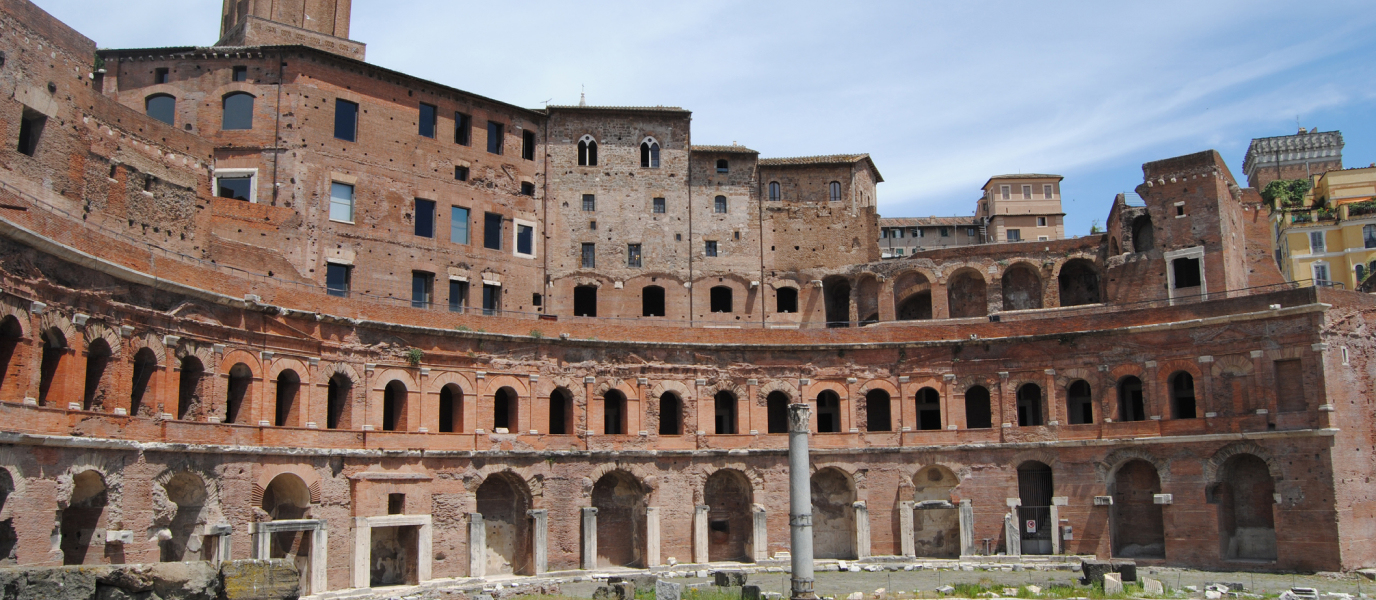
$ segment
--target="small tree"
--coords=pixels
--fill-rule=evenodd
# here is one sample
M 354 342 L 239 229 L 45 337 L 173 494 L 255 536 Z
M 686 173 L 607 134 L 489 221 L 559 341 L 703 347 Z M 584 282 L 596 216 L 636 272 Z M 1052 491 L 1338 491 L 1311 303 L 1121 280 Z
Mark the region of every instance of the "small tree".
M 1101 228 L 1098 219 L 1092 221 L 1090 232 L 1091 235 L 1103 233 L 1103 229 Z
M 1262 198 L 1275 210 L 1298 207 L 1302 205 L 1304 196 L 1311 188 L 1311 182 L 1307 179 L 1296 179 L 1292 180 L 1276 180 L 1268 183 L 1261 192 Z

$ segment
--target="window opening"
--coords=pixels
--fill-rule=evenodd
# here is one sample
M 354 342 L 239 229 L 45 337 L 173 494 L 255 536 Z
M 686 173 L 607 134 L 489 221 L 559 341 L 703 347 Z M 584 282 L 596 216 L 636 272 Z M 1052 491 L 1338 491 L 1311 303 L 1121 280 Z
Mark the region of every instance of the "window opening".
M 715 213 L 722 214 L 727 213 L 727 198 L 722 195 L 717 195 L 714 200 L 714 207 Z
M 154 84 L 165 84 L 169 82 L 169 68 L 155 68 Z
M 719 391 L 714 398 L 715 433 L 719 435 L 737 434 L 737 398 L 728 391 Z
M 1328 265 L 1323 263 L 1316 263 L 1312 265 L 1313 271 L 1313 280 L 1317 283 L 1322 284 L 1331 281 Z
M 345 141 L 353 142 L 357 141 L 357 124 L 359 104 L 342 99 L 336 99 L 336 105 L 334 131 L 335 138 Z
M 1025 384 L 1017 390 L 1017 413 L 1019 426 L 1039 426 L 1043 424 L 1042 415 L 1042 399 L 1041 388 L 1035 384 Z
M 483 284 L 483 314 L 486 316 L 491 316 L 499 314 L 501 310 L 501 290 L 500 286 L 488 284 Z
M 451 243 L 468 245 L 470 242 L 469 217 L 470 213 L 469 209 L 463 207 L 451 206 L 450 233 Z
M 1364 248 L 1376 248 L 1376 225 L 1363 225 L 1363 232 Z
M 41 113 L 25 108 L 22 113 L 17 150 L 21 153 L 31 157 L 36 155 L 39 142 L 46 125 L 47 117 Z
M 887 391 L 877 389 L 869 391 L 866 395 L 866 432 L 881 432 L 892 431 L 891 404 L 891 397 Z
M 460 181 L 468 181 L 470 175 L 470 171 L 469 167 L 463 166 L 456 166 L 454 173 L 455 180 Z
M 718 250 L 716 241 L 705 241 L 705 256 L 710 257 L 714 257 L 718 256 Z
M 1144 401 L 1142 380 L 1134 376 L 1130 376 L 1123 379 L 1118 385 L 1119 419 L 1125 422 L 1141 421 L 1146 419 Z
M 716 161 L 716 169 L 717 173 L 729 173 L 729 164 L 728 160 L 724 159 L 720 159 Z
M 841 429 L 840 397 L 832 390 L 824 390 L 817 396 L 817 432 L 822 433 L 839 433 Z
M 597 153 L 597 142 L 589 135 L 585 135 L 578 141 L 578 166 L 595 166 L 598 164 Z
M 327 290 L 329 295 L 339 297 L 348 297 L 350 292 L 352 267 L 347 265 L 328 263 L 326 276 Z
M 1043 195 L 1045 199 L 1053 199 L 1053 186 L 1050 184 L 1043 184 Z
M 770 182 L 768 187 L 769 201 L 781 201 L 781 195 L 780 184 L 777 182 Z
M 1325 232 L 1319 231 L 1309 232 L 1309 237 L 1311 248 L 1311 253 L 1316 254 L 1326 252 L 1326 245 Z
M 628 244 L 627 262 L 627 266 L 631 268 L 642 268 L 641 244 L 636 243 L 634 244 Z
M 245 201 L 250 201 L 252 198 L 254 176 L 250 175 L 244 175 L 240 176 L 216 176 L 217 194 L 218 197 Z
M 660 286 L 647 286 L 642 289 L 642 317 L 662 317 L 666 315 L 665 306 L 665 289 Z
M 330 220 L 352 223 L 354 210 L 354 186 L 333 181 L 331 189 Z
M 1083 380 L 1077 380 L 1070 385 L 1067 391 L 1067 410 L 1069 423 L 1073 425 L 1078 424 L 1090 424 L 1094 422 L 1093 415 L 1092 396 L 1090 384 Z
M 455 112 L 455 132 L 454 139 L 456 144 L 467 146 L 471 146 L 471 141 L 472 119 L 470 115 L 458 112 Z
M 417 271 L 413 271 L 412 284 L 412 306 L 416 308 L 428 309 L 431 306 L 433 297 L 433 285 L 434 275 L 430 273 Z
M 596 209 L 596 197 L 592 194 L 582 194 L 582 210 L 586 212 L 594 212 Z
M 1047 227 L 1047 217 L 1037 217 L 1037 227 Z
M 1006 231 L 1007 237 L 1007 241 L 1012 242 L 1016 242 L 1021 241 L 1020 229 L 1009 229 Z
M 453 280 L 449 280 L 449 308 L 450 312 L 464 312 L 468 304 L 468 298 L 469 284 L 467 281 Z
M 603 398 L 604 418 L 604 435 L 625 435 L 624 419 L 626 411 L 625 398 L 620 392 L 613 390 L 606 393 Z
M 940 396 L 938 391 L 929 387 L 924 387 L 916 394 L 916 410 L 919 430 L 941 430 L 941 417 Z
M 487 152 L 498 155 L 503 154 L 504 131 L 504 124 L 489 120 L 487 128 Z
M 175 125 L 175 113 L 176 99 L 172 96 L 164 94 L 159 94 L 148 97 L 146 101 L 146 114 L 152 118 L 170 125 Z
M 965 400 L 966 428 L 971 429 L 986 429 L 992 427 L 992 414 L 990 400 L 990 394 L 987 388 L 980 386 L 975 386 L 966 390 Z
M 535 132 L 528 130 L 522 130 L 522 158 L 525 160 L 535 160 L 536 143 Z
M 549 400 L 549 420 L 548 433 L 552 435 L 567 435 L 570 409 L 572 404 L 567 393 L 562 389 L 556 389 L 551 394 Z
M 1002 185 L 1000 190 L 1001 194 L 1001 199 L 1005 200 L 1009 200 L 1011 197 L 1011 186 L 1007 185 Z
M 434 238 L 434 226 L 436 202 L 432 200 L 416 198 L 415 201 L 415 213 L 414 232 L 417 237 Z
M 660 396 L 659 409 L 659 423 L 658 434 L 663 435 L 681 435 L 681 417 L 682 409 L 679 397 L 675 394 L 667 392 Z
M 251 130 L 253 125 L 253 115 L 255 98 L 251 94 L 239 92 L 226 95 L 223 99 L 222 130 Z
M 1032 185 L 1022 185 L 1022 193 L 1023 199 L 1028 200 L 1032 198 Z
M 595 251 L 595 243 L 581 243 L 581 267 L 587 269 L 596 268 Z
M 641 168 L 660 168 L 660 148 L 658 143 L 652 140 L 648 140 L 641 143 Z
M 1178 289 L 1198 287 L 1201 285 L 1200 262 L 1199 258 L 1177 258 L 1172 261 L 1172 265 L 1174 277 L 1174 288 Z
M 521 195 L 530 196 L 535 196 L 535 184 L 531 182 L 521 182 Z
M 798 289 L 790 287 L 785 287 L 776 289 L 776 313 L 796 313 L 798 309 Z
M 834 181 L 829 184 L 829 196 L 831 202 L 841 202 L 841 184 Z
M 515 226 L 516 234 L 516 254 L 530 256 L 534 256 L 533 244 L 534 238 L 533 234 L 534 226 L 517 223 Z
M 248 66 L 234 66 L 232 69 L 232 81 L 237 82 L 247 82 Z
M 502 226 L 503 218 L 500 214 L 494 213 L 485 213 L 484 232 L 484 247 L 489 249 L 502 250 Z
M 1170 385 L 1173 414 L 1173 419 L 1191 419 L 1196 418 L 1196 402 L 1193 379 L 1190 373 L 1181 371 L 1173 375 L 1170 380 Z
M 419 135 L 430 138 L 436 138 L 437 120 L 437 108 L 433 105 L 424 103 L 420 103 L 419 108 L 418 131 Z
M 652 207 L 653 205 L 652 212 L 656 214 L 662 214 L 666 213 L 666 202 L 665 198 L 661 197 L 653 198 Z
M 577 286 L 574 290 L 574 316 L 585 317 L 597 317 L 597 287 L 593 286 Z
M 710 310 L 714 313 L 729 313 L 733 312 L 733 290 L 725 286 L 716 286 L 711 288 L 710 293 Z

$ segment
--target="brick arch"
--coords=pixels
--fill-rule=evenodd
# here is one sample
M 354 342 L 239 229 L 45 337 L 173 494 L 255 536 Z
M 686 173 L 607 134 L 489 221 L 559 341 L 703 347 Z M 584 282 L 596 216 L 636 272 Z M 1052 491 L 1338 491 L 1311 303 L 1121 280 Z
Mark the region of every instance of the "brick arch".
M 692 395 L 692 388 L 678 381 L 672 380 L 664 380 L 656 383 L 651 389 L 648 394 L 648 400 L 658 400 L 664 393 L 669 392 L 677 394 L 681 400 L 687 401 Z
M 917 464 L 906 477 L 900 481 L 901 494 L 906 495 L 908 499 L 916 501 L 917 489 L 921 487 L 929 487 L 918 483 L 926 484 L 928 482 L 918 479 L 922 474 L 931 470 L 938 470 L 951 478 L 955 482 L 948 486 L 939 486 L 950 488 L 950 495 L 949 502 L 958 503 L 960 499 L 959 487 L 969 478 L 969 469 L 954 464 L 937 461 L 924 464 Z
M 477 490 L 490 478 L 495 476 L 504 477 L 514 483 L 519 482 L 518 491 L 526 495 L 531 501 L 531 508 L 544 508 L 544 477 L 539 474 L 524 475 L 523 472 L 531 470 L 527 468 L 514 468 L 504 465 L 486 465 L 480 469 L 472 476 L 465 479 L 465 486 L 470 494 L 476 494 Z
M 640 464 L 616 462 L 612 463 L 604 463 L 595 468 L 585 479 L 584 492 L 585 497 L 590 496 L 592 489 L 601 478 L 613 472 L 620 471 L 635 480 L 641 486 L 645 493 L 647 502 L 657 501 L 657 496 L 659 483 L 657 474 Z
M 21 329 L 21 337 L 26 338 L 30 337 L 30 330 L 31 326 L 29 310 L 6 299 L 0 299 L 0 321 L 9 316 L 14 316 Z
M 574 287 L 594 287 L 599 289 L 603 287 L 605 283 L 610 281 L 610 279 L 602 276 L 592 275 L 577 275 L 570 278 Z
M 1243 376 L 1250 375 L 1254 372 L 1255 366 L 1253 360 L 1250 356 L 1238 354 L 1232 354 L 1217 357 L 1212 367 L 1211 372 L 1213 376 Z
M 1094 463 L 1097 481 L 1106 485 L 1111 477 L 1125 464 L 1132 460 L 1143 460 L 1153 465 L 1162 484 L 1171 481 L 1170 459 L 1159 457 L 1141 448 L 1119 448 L 1109 453 L 1101 460 Z
M 987 285 L 991 283 L 988 278 L 985 270 L 974 264 L 964 263 L 951 265 L 951 269 L 944 274 L 939 280 L 943 285 L 948 284 L 953 277 L 964 272 L 971 272 Z
M 260 359 L 251 352 L 241 349 L 232 349 L 226 351 L 221 357 L 217 371 L 222 376 L 228 377 L 230 370 L 236 365 L 241 363 L 247 365 L 253 374 L 254 379 L 262 379 L 262 367 Z
M 309 380 L 310 370 L 308 369 L 307 364 L 300 359 L 291 357 L 273 358 L 266 372 L 265 381 L 275 381 L 283 370 L 291 370 L 297 373 L 304 386 Z
M 598 397 L 605 397 L 607 393 L 613 390 L 621 392 L 629 401 L 638 398 L 638 392 L 626 380 L 614 378 L 606 378 L 595 388 L 594 395 Z
M 323 483 L 320 476 L 315 470 L 296 465 L 265 465 L 253 483 L 250 492 L 250 505 L 256 508 L 261 506 L 263 497 L 266 489 L 277 476 L 287 474 L 294 476 L 301 480 L 310 493 L 310 504 L 315 505 L 320 504 Z
M 62 333 L 66 341 L 67 347 L 76 349 L 78 341 L 82 338 L 76 333 L 74 326 L 71 321 L 56 310 L 49 309 L 40 316 L 40 334 L 51 329 L 57 329 Z
M 1292 346 L 1266 351 L 1266 356 L 1273 361 L 1292 359 L 1302 359 L 1308 350 L 1308 347 Z
M 1027 461 L 1037 461 L 1047 465 L 1054 470 L 1060 467 L 1059 455 L 1053 451 L 1045 449 L 1033 449 L 1015 453 L 1007 464 L 1014 470 Z
M 787 380 L 771 380 L 758 387 L 757 400 L 761 406 L 766 405 L 768 396 L 774 392 L 782 392 L 788 395 L 791 403 L 801 402 L 802 399 L 797 387 Z
M 106 512 L 110 529 L 119 529 L 122 523 L 122 497 L 123 471 L 125 464 L 124 457 L 112 454 L 91 452 L 75 457 L 69 465 L 56 479 L 56 502 L 59 510 L 66 510 L 75 486 L 74 477 L 84 471 L 94 471 L 101 475 L 107 494 Z
M 726 391 L 732 393 L 739 401 L 748 398 L 748 391 L 746 387 L 739 385 L 727 378 L 723 377 L 715 382 L 710 382 L 705 386 L 701 388 L 701 398 L 711 398 L 721 391 Z
M 222 102 L 225 97 L 232 94 L 241 92 L 246 93 L 258 100 L 263 98 L 256 85 L 243 82 L 232 82 L 218 87 L 206 94 L 205 99 L 209 101 L 217 101 Z
M 529 387 L 519 379 L 513 376 L 507 375 L 499 375 L 497 376 L 489 376 L 482 392 L 483 396 L 494 395 L 503 387 L 511 387 L 517 394 L 517 398 L 529 398 Z
M 1097 275 L 1102 278 L 1104 274 L 1103 266 L 1097 259 L 1097 254 L 1092 254 L 1081 251 L 1076 251 L 1054 261 L 1050 278 L 1058 279 L 1062 269 L 1067 263 L 1077 260 L 1084 260 L 1089 262 Z
M 381 391 L 385 390 L 386 386 L 395 380 L 400 381 L 405 385 L 408 393 L 413 393 L 418 392 L 420 387 L 417 383 L 413 374 L 406 369 L 395 367 L 388 367 L 386 368 L 381 368 L 380 373 L 375 374 L 372 378 L 372 386 L 375 391 Z
M 129 345 L 130 357 L 136 356 L 138 352 L 144 348 L 150 349 L 154 354 L 158 366 L 163 367 L 167 367 L 167 351 L 161 340 L 154 332 L 146 332 L 142 335 L 131 338 Z M 254 365 L 258 363 L 254 358 Z
M 4 470 L 9 474 L 13 487 L 10 493 L 10 498 L 21 497 L 27 489 L 27 481 L 24 476 L 21 464 L 24 459 L 11 447 L 0 448 L 0 470 Z M 6 502 L 3 512 L 0 512 L 0 521 L 11 517 L 15 507 L 15 502 Z
M 182 340 L 175 349 L 174 354 L 179 360 L 184 358 L 193 356 L 201 361 L 206 372 L 218 372 L 219 366 L 219 361 L 215 358 L 215 354 L 212 346 L 194 341 Z
M 439 394 L 442 389 L 451 384 L 458 386 L 465 397 L 472 397 L 477 395 L 476 390 L 477 388 L 465 373 L 453 371 L 444 371 L 433 375 L 433 377 L 427 387 L 431 388 L 430 393 Z
M 840 398 L 843 402 L 848 401 L 849 397 L 849 391 L 843 383 L 832 381 L 815 381 L 808 386 L 805 392 L 804 400 L 809 401 L 815 401 L 819 394 L 823 391 L 829 390 L 837 393 Z
M 764 478 L 756 468 L 737 462 L 732 462 L 714 466 L 705 464 L 698 468 L 697 480 L 694 486 L 694 502 L 701 505 L 704 501 L 703 493 L 707 480 L 712 476 L 721 471 L 734 471 L 743 475 L 750 485 L 752 504 L 758 504 L 759 495 L 764 492 Z
M 1208 484 L 1219 483 L 1219 473 L 1222 466 L 1228 459 L 1234 456 L 1246 454 L 1255 456 L 1265 462 L 1272 479 L 1278 482 L 1282 479 L 1283 473 L 1280 463 L 1269 451 L 1253 441 L 1237 441 L 1224 446 L 1203 462 L 1203 480 Z
M 358 371 L 351 364 L 341 361 L 331 362 L 323 363 L 321 367 L 317 369 L 316 377 L 318 381 L 319 385 L 327 385 L 330 379 L 337 375 L 342 375 L 350 381 L 352 388 L 357 393 L 364 391 L 364 379 L 358 375 Z
M 939 278 L 934 271 L 919 267 L 905 266 L 904 268 L 893 273 L 888 277 L 893 281 L 895 302 L 900 303 L 913 293 L 922 291 L 919 287 L 925 285 L 927 290 L 931 290 L 938 285 Z M 926 279 L 925 283 L 916 283 L 902 288 L 898 287 L 900 283 L 905 283 L 904 278 L 913 276 L 920 275 Z
M 1071 383 L 1077 380 L 1084 380 L 1090 383 L 1092 387 L 1098 387 L 1102 386 L 1102 378 L 1095 369 L 1081 368 L 1075 368 L 1058 370 L 1054 378 L 1057 387 L 1061 389 L 1067 389 Z
M 562 389 L 567 392 L 575 405 L 581 403 L 586 403 L 586 386 L 581 378 L 565 376 L 555 376 L 546 380 L 542 380 L 539 385 L 540 392 L 540 397 L 547 397 L 553 393 L 556 389 Z
M 151 491 L 154 514 L 154 523 L 163 526 L 170 524 L 177 510 L 177 505 L 167 497 L 166 484 L 179 473 L 190 473 L 198 477 L 205 487 L 206 499 L 204 507 L 207 512 L 206 522 L 223 521 L 222 497 L 218 479 L 213 472 L 204 470 L 182 455 L 176 455 L 152 481 L 153 485 Z
M 89 348 L 91 344 L 98 340 L 105 340 L 110 349 L 112 360 L 122 357 L 123 343 L 117 331 L 105 324 L 100 322 L 88 322 L 84 328 L 83 335 L 86 348 Z
M 873 379 L 865 382 L 857 391 L 857 396 L 864 396 L 870 391 L 878 389 L 888 392 L 891 398 L 896 399 L 901 398 L 901 394 L 897 385 L 885 379 Z
M 965 391 L 975 386 L 981 386 L 989 389 L 991 393 L 1001 385 L 1001 379 L 990 375 L 957 375 L 956 379 L 952 381 L 951 388 L 954 393 L 965 393 Z

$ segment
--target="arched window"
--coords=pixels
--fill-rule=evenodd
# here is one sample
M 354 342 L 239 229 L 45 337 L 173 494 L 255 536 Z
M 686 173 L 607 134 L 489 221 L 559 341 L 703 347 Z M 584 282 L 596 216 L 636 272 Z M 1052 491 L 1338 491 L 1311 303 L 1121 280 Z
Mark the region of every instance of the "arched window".
M 715 434 L 737 434 L 737 397 L 729 391 L 724 390 L 717 393 L 714 397 Z
M 992 416 L 989 390 L 982 386 L 974 386 L 966 390 L 965 397 L 966 428 L 971 429 L 986 429 L 992 427 Z
M 255 99 L 253 95 L 243 92 L 237 92 L 224 96 L 223 101 L 222 130 L 250 130 L 253 126 L 254 103 Z
M 327 391 L 327 416 L 326 423 L 327 429 L 349 429 L 351 425 L 350 420 L 351 414 L 353 385 L 351 380 L 343 374 L 337 373 L 329 379 Z
M 443 387 L 440 392 L 438 411 L 439 423 L 438 421 L 439 433 L 463 433 L 463 427 L 462 421 L 464 409 L 463 404 L 464 398 L 462 389 L 456 384 L 451 383 Z
M 202 399 L 200 386 L 205 370 L 202 362 L 194 356 L 187 356 L 182 359 L 179 374 L 179 388 L 177 418 L 181 419 L 194 418 Z
M 733 312 L 733 292 L 731 288 L 726 286 L 716 286 L 711 288 L 710 293 L 710 304 L 711 312 L 716 313 L 729 313 Z
M 1192 374 L 1181 370 L 1170 377 L 1170 391 L 1172 411 L 1172 419 L 1191 419 L 1196 418 L 1196 400 Z
M 789 433 L 788 413 L 790 401 L 789 395 L 781 391 L 773 391 L 767 397 L 767 433 L 772 434 Z
M 382 430 L 387 431 L 406 431 L 406 419 L 408 390 L 401 381 L 394 380 L 386 385 L 384 390 L 383 419 Z
M 868 391 L 865 398 L 866 410 L 866 431 L 875 432 L 892 431 L 891 406 L 891 398 L 889 392 L 879 389 Z
M 729 164 L 728 160 L 724 159 L 718 159 L 716 162 L 716 169 L 717 173 L 729 173 Z
M 163 122 L 169 125 L 175 125 L 175 111 L 176 101 L 175 97 L 165 94 L 156 94 L 149 96 L 146 100 L 146 114 L 150 117 Z
M 663 287 L 655 285 L 645 286 L 642 290 L 642 317 L 662 317 L 666 315 L 665 304 L 665 291 Z
M 919 430 L 941 430 L 941 418 L 940 395 L 938 391 L 930 387 L 924 387 L 917 392 L 916 399 L 916 411 Z
M 554 435 L 568 435 L 568 425 L 571 421 L 572 401 L 569 392 L 561 387 L 551 393 L 549 400 L 549 420 L 548 433 Z
M 603 397 L 604 411 L 604 435 L 624 435 L 626 431 L 627 401 L 625 397 L 620 391 L 610 390 Z
M 1042 394 L 1040 386 L 1032 383 L 1027 383 L 1018 388 L 1016 401 L 1017 403 L 1018 426 L 1039 426 L 1043 424 L 1042 409 Z
M 598 164 L 597 153 L 597 143 L 591 135 L 585 135 L 578 141 L 578 166 L 595 166 Z
M 660 168 L 660 147 L 657 141 L 652 138 L 646 138 L 641 145 L 641 168 Z
M 66 337 L 59 328 L 53 327 L 42 332 L 43 347 L 40 368 L 40 375 L 39 404 L 45 406 L 50 405 L 49 396 L 54 385 L 62 386 L 58 372 L 68 351 L 68 345 Z M 60 391 L 53 396 L 61 397 Z
M 295 371 L 288 369 L 280 372 L 277 377 L 276 386 L 275 426 L 298 426 L 297 419 L 299 409 L 297 400 L 301 384 L 300 377 Z
M 714 198 L 714 212 L 718 214 L 726 214 L 728 205 L 726 196 L 719 195 Z
M 243 363 L 237 363 L 229 371 L 226 399 L 226 411 L 224 419 L 224 423 L 234 423 L 238 421 L 242 413 L 244 400 L 248 397 L 249 388 L 252 381 L 252 370 Z M 151 350 L 148 355 L 151 357 Z
M 153 374 L 158 368 L 156 357 L 151 349 L 144 347 L 135 354 L 133 369 L 133 380 L 131 390 L 131 399 L 129 411 L 130 416 L 139 416 L 144 408 L 142 402 L 148 391 L 153 379 Z
M 768 199 L 771 201 L 781 201 L 781 193 L 780 184 L 777 182 L 770 182 L 768 186 Z
M 1077 380 L 1072 382 L 1067 391 L 1067 415 L 1070 424 L 1089 424 L 1094 423 L 1091 388 L 1090 384 L 1083 380 Z
M 513 389 L 509 387 L 502 387 L 493 395 L 493 425 L 494 431 L 498 429 L 509 431 L 515 430 L 519 423 L 518 413 L 519 407 L 519 398 Z
M 817 432 L 822 433 L 839 433 L 841 429 L 840 397 L 836 392 L 829 390 L 820 392 L 817 398 Z
M 659 407 L 659 435 L 682 435 L 682 404 L 680 399 L 675 393 L 665 392 L 660 396 Z
M 829 200 L 832 202 L 841 202 L 841 183 L 834 181 L 829 183 Z
M 1122 422 L 1140 421 L 1145 420 L 1145 416 L 1142 381 L 1134 376 L 1123 377 L 1118 386 L 1119 418 Z
M 99 338 L 88 345 L 85 384 L 83 399 L 83 410 L 99 410 L 103 408 L 104 402 L 106 369 L 112 354 L 109 344 L 103 338 Z

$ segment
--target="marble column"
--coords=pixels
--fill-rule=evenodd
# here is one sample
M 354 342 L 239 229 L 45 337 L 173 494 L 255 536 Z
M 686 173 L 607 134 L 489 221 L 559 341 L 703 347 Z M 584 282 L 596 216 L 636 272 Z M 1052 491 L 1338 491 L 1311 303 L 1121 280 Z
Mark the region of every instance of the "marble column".
M 869 513 L 865 501 L 858 501 L 853 504 L 855 512 L 856 536 L 856 547 L 857 559 L 865 559 L 871 557 L 870 528 Z
M 486 541 L 484 517 L 479 513 L 469 513 L 469 542 L 468 547 L 470 558 L 469 576 L 478 578 L 485 577 L 485 551 Z
M 752 504 L 752 527 L 751 550 L 752 560 L 757 563 L 768 559 L 766 511 L 765 506 L 758 504 Z
M 814 590 L 814 562 L 809 445 L 811 405 L 806 403 L 789 405 L 789 480 L 791 547 L 791 600 L 812 600 L 816 598 Z
M 914 520 L 914 503 L 911 501 L 900 501 L 899 506 L 900 548 L 902 557 L 915 557 Z M 962 543 L 962 552 L 964 546 Z
M 704 564 L 709 562 L 708 542 L 709 538 L 708 531 L 709 505 L 696 505 L 694 514 L 693 531 L 693 562 L 697 564 Z
M 547 509 L 531 509 L 526 512 L 531 521 L 530 525 L 532 533 L 533 543 L 532 551 L 534 566 L 534 575 L 542 574 L 548 571 L 548 536 Z
M 646 568 L 652 568 L 660 565 L 661 552 L 660 529 L 660 507 L 646 507 Z
M 582 519 L 582 555 L 581 570 L 593 570 L 597 568 L 597 517 L 598 509 L 594 507 L 583 507 L 581 511 Z

